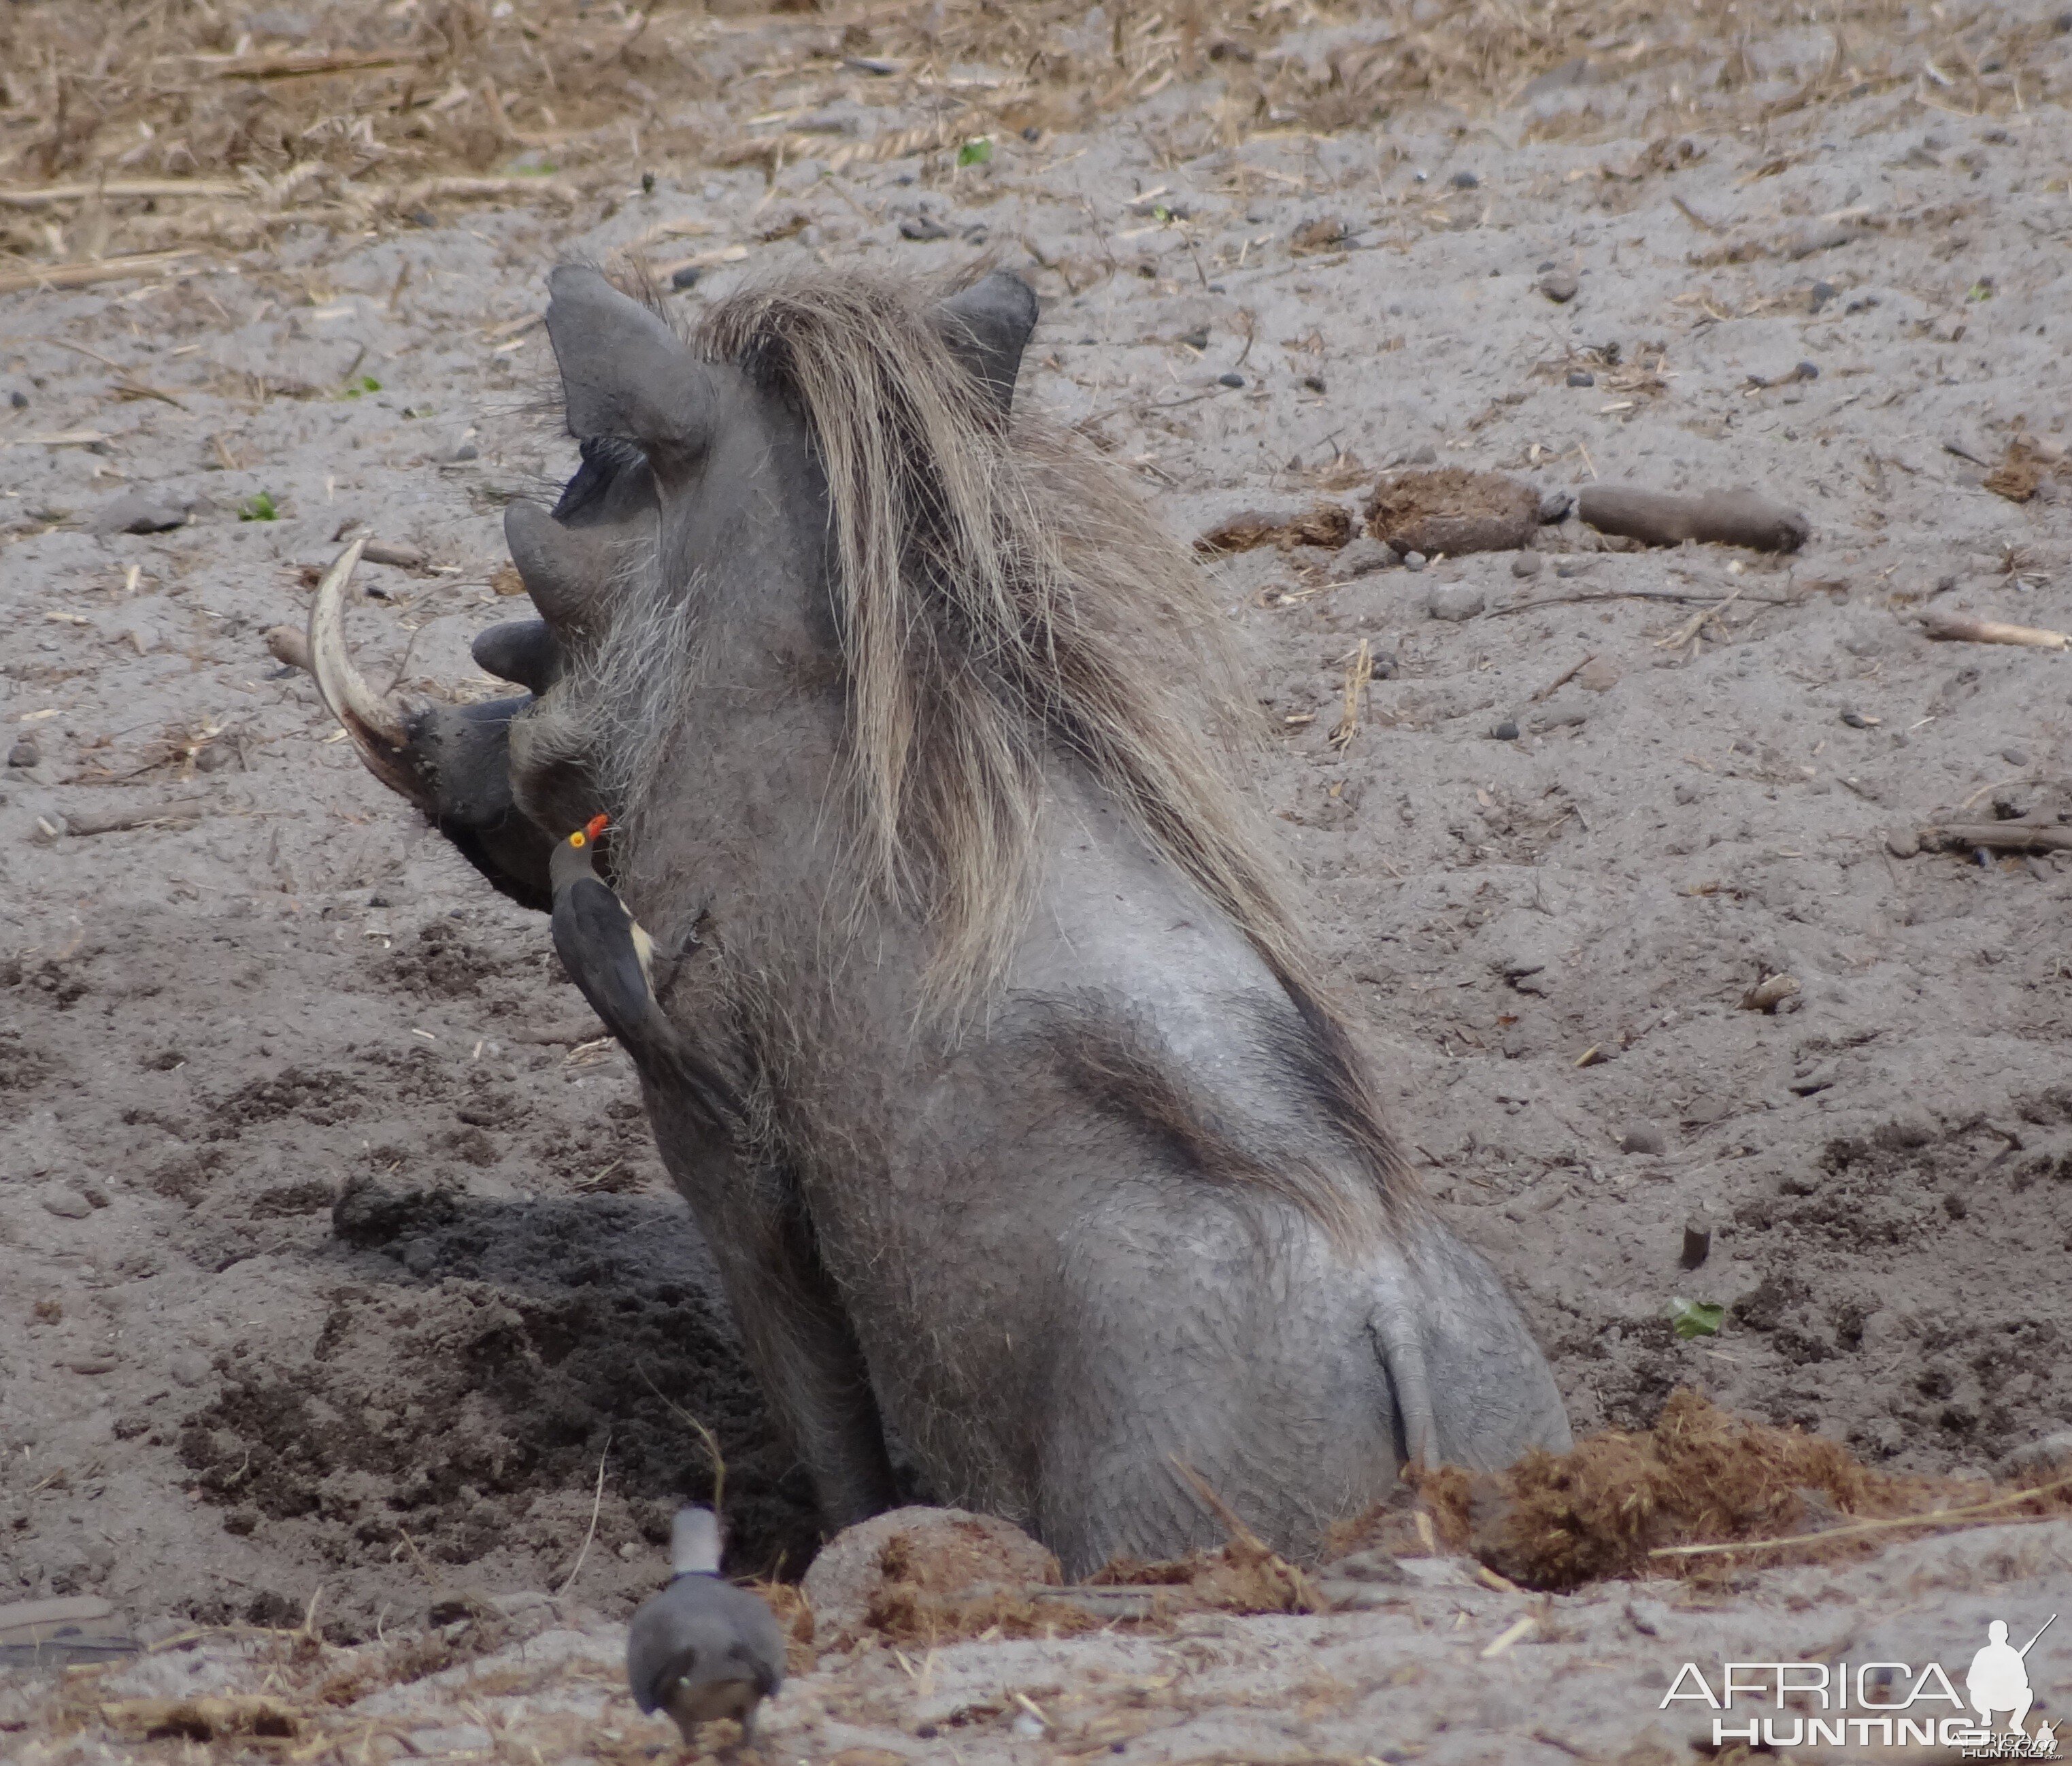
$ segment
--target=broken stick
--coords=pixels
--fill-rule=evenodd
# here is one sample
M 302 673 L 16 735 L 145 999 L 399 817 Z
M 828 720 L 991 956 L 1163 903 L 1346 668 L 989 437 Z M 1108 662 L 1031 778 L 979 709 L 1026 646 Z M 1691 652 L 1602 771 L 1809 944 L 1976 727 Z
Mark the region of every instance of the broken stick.
M 1955 612 L 1926 611 L 1919 616 L 1923 634 L 1932 640 L 2024 646 L 2061 651 L 2072 646 L 2072 634 L 2047 628 L 2039 628 L 1982 620 Z

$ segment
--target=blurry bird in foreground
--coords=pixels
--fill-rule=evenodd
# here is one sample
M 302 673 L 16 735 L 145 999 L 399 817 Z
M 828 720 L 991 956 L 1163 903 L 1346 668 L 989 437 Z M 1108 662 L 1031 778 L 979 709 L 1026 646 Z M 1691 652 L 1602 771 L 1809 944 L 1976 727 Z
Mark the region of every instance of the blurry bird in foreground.
M 635 1612 L 627 1639 L 627 1676 L 631 1690 L 642 1713 L 668 1712 L 687 1745 L 704 1723 L 726 1717 L 740 1722 L 743 1743 L 752 1743 L 754 1714 L 758 1705 L 782 1684 L 786 1657 L 785 1640 L 775 1615 L 759 1597 L 720 1576 L 721 1540 L 717 1519 L 709 1508 L 692 1505 L 678 1511 L 672 1532 L 672 1580 Z

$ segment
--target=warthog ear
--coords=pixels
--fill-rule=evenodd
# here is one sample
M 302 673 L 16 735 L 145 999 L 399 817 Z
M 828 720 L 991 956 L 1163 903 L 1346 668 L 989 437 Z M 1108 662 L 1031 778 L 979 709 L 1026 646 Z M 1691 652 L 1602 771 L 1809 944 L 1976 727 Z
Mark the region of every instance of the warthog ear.
M 935 310 L 937 323 L 953 350 L 992 393 L 1003 414 L 1009 411 L 1022 356 L 1037 323 L 1039 304 L 1033 289 L 1018 275 L 997 270 L 939 303 Z
M 659 475 L 672 478 L 689 469 L 708 446 L 713 426 L 716 398 L 709 369 L 690 356 L 664 319 L 615 288 L 593 266 L 563 265 L 550 274 L 546 327 L 561 373 L 568 430 L 581 439 L 606 436 L 622 438 L 641 448 Z
M 580 624 L 586 612 L 605 591 L 615 567 L 613 529 L 564 525 L 536 503 L 515 498 L 506 505 L 504 529 L 507 545 L 530 599 L 546 624 L 559 631 Z M 500 672 L 479 654 L 476 659 L 492 673 Z
M 544 694 L 560 673 L 561 659 L 559 646 L 549 626 L 542 620 L 505 623 L 486 629 L 474 639 L 471 651 L 476 665 L 493 677 L 524 686 L 536 696 Z

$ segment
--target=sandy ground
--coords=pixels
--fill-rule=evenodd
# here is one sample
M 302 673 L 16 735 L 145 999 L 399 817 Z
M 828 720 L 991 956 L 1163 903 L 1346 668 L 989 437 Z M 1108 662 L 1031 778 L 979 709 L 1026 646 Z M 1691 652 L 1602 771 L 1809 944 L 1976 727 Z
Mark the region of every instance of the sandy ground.
M 1085 426 L 1188 533 L 1242 506 L 1359 505 L 1383 467 L 1437 463 L 1511 471 L 1548 493 L 1623 480 L 1671 490 L 1750 484 L 1805 509 L 1815 537 L 1798 556 L 1604 551 L 1573 519 L 1542 529 L 1529 575 L 1503 554 L 1345 576 L 1350 554 L 1264 550 L 1215 565 L 1276 735 L 1259 780 L 1314 891 L 1317 923 L 1437 1196 L 1515 1287 L 1582 1430 L 1647 1422 L 1674 1385 L 1836 1436 L 1873 1464 L 1975 1471 L 2072 1420 L 2065 1288 L 2072 1163 L 2065 924 L 2072 858 L 1910 854 L 1920 824 L 2072 807 L 2072 677 L 2062 653 L 1927 642 L 1920 609 L 2072 628 L 2062 457 L 2070 36 L 2028 4 L 1959 19 L 1887 6 L 1835 39 L 1813 27 L 1597 38 L 1503 105 L 1408 104 L 1325 134 L 1266 116 L 1235 146 L 1206 138 L 1233 73 L 1169 80 L 1092 130 L 998 134 L 984 164 L 943 150 L 844 164 L 808 130 L 780 164 L 617 171 L 606 195 L 346 229 L 299 224 L 126 282 L 0 298 L 0 1600 L 94 1593 L 135 1620 L 295 1625 L 322 1589 L 318 1629 L 343 1646 L 461 1595 L 564 1594 L 587 1661 L 654 1577 L 669 1509 L 708 1484 L 688 1410 L 724 1443 L 739 1568 L 798 1571 L 814 1546 L 803 1487 L 769 1435 L 681 1206 L 660 1177 L 627 1067 L 553 967 L 541 921 L 500 899 L 368 776 L 260 634 L 304 614 L 311 572 L 357 525 L 426 562 L 375 568 L 353 628 L 365 655 L 424 690 L 479 693 L 466 641 L 501 615 L 500 504 L 564 475 L 573 451 L 527 411 L 545 381 L 540 278 L 559 257 L 688 240 L 705 267 L 685 303 L 787 261 L 953 268 L 985 252 L 1026 270 L 1046 298 L 1022 395 Z M 1640 1735 L 1680 1645 L 1618 1625 L 1613 1589 L 1549 1674 L 1601 1711 L 1590 1750 Z M 1298 1636 L 1346 1686 L 1379 1684 L 1408 1634 L 1367 1616 L 1239 1622 L 1201 1648 L 1235 1672 Z M 1393 24 L 1338 17 L 1285 30 L 1275 64 L 1316 103 Z M 1077 1689 L 1082 1673 L 1156 1675 L 1085 1642 L 971 1673 Z M 1501 1665 L 1412 1698 L 1426 1730 L 1459 1701 L 1543 1698 Z M 1834 1629 L 1888 1601 L 1908 1567 L 1853 1572 L 1816 1597 Z M 1358 1702 L 1260 1758 L 1371 1748 Z M 190 518 L 156 535 L 104 531 L 136 491 Z M 1360 643 L 1380 661 L 1349 741 L 1332 741 Z M 1910 1623 L 1976 1628 L 1927 1570 Z M 1725 1306 L 1717 1335 L 1679 1341 L 1667 1319 L 1675 1298 Z M 1965 1575 L 2037 1579 L 2045 1534 Z M 1774 1014 L 1741 1003 L 1770 974 L 1799 983 Z M 1751 1590 L 1748 1625 L 1811 1596 Z M 1707 1261 L 1683 1267 L 1687 1225 L 1711 1233 Z

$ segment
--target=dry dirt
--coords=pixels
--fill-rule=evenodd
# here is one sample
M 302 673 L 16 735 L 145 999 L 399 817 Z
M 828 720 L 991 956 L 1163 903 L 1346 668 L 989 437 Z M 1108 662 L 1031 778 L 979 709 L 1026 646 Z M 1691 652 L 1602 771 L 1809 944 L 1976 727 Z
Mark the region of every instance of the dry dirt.
M 555 969 L 540 920 L 504 901 L 366 774 L 261 634 L 305 612 L 311 573 L 357 524 L 424 562 L 371 568 L 352 631 L 384 677 L 474 694 L 467 638 L 503 615 L 500 505 L 563 476 L 573 451 L 530 414 L 549 366 L 534 315 L 556 259 L 631 249 L 703 273 L 682 301 L 804 261 L 947 271 L 985 253 L 1029 273 L 1046 303 L 1022 395 L 1080 424 L 1190 536 L 1241 510 L 1362 509 L 1385 468 L 1463 466 L 1570 494 L 1592 481 L 1761 491 L 1804 509 L 1814 537 L 1796 555 L 1605 550 L 1573 518 L 1542 528 L 1534 549 L 1349 574 L 1377 550 L 1267 546 L 1207 562 L 1248 647 L 1272 746 L 1259 772 L 1429 1184 L 1521 1295 L 1581 1431 L 1649 1423 L 1675 1386 L 1834 1437 L 1877 1468 L 1974 1472 L 2071 1421 L 2072 1073 L 2066 1063 L 2071 856 L 1913 852 L 1922 825 L 2072 812 L 2072 662 L 2050 650 L 1929 642 L 1920 611 L 2072 628 L 2063 434 L 2072 21 L 2049 5 L 1843 6 L 1814 25 L 1778 6 L 1449 7 L 904 8 L 716 17 L 610 8 L 438 8 L 279 9 L 187 42 L 60 31 L 81 9 L 14 6 L 0 35 L 0 1600 L 101 1594 L 136 1621 L 296 1625 L 347 1645 L 462 1597 L 562 1591 L 593 1653 L 654 1579 L 669 1509 L 710 1483 L 690 1414 L 724 1446 L 737 1568 L 797 1575 L 814 1546 L 803 1488 L 769 1434 L 699 1245 L 649 1146 L 631 1072 Z M 1560 1668 L 1564 1686 L 1609 1655 L 1590 1750 L 1643 1729 L 1673 1651 L 1634 1632 Z M 1379 1686 L 1404 1640 L 1367 1616 L 1227 1624 L 1231 1662 L 1317 1628 Z M 1030 1686 L 1140 1673 L 1082 1640 L 1028 1669 Z M 353 65 L 341 93 L 292 57 L 374 56 L 393 36 L 432 73 Z M 924 1694 L 878 1656 L 828 1674 L 869 1674 L 906 1735 Z M 145 492 L 187 524 L 154 535 L 106 532 L 118 500 Z M 233 185 L 201 199 L 111 193 L 149 175 Z M 1400 1694 L 1428 1731 L 1457 1694 L 1445 1675 Z M 1725 1307 L 1716 1335 L 1675 1336 L 1675 1299 Z M 1251 1758 L 1360 1750 L 1346 1728 Z M 2034 1577 L 2014 1544 L 1965 1575 Z M 1865 1569 L 1833 1601 L 1890 1598 Z

